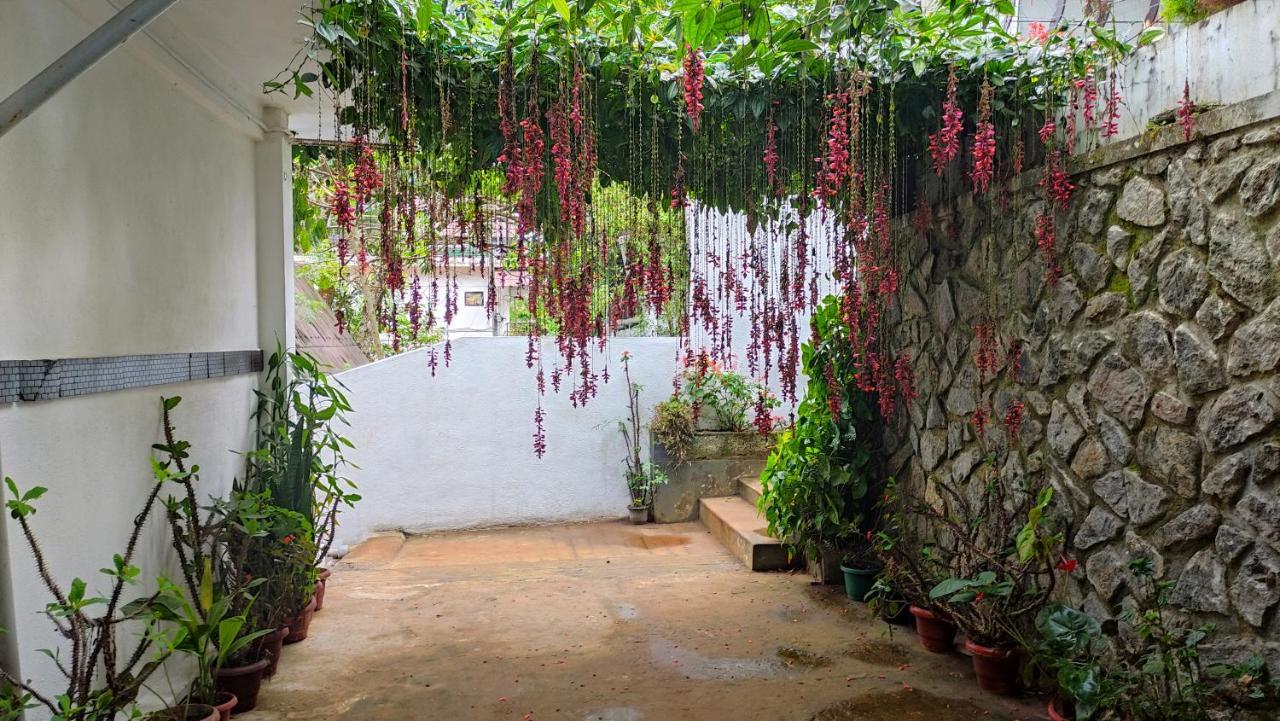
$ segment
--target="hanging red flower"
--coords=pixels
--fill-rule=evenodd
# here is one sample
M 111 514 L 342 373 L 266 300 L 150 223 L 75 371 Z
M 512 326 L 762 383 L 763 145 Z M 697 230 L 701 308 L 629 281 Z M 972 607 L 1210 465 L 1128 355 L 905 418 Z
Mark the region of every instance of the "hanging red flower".
M 942 123 L 940 129 L 929 136 L 929 151 L 932 157 L 935 173 L 939 175 L 943 174 L 947 166 L 959 153 L 961 132 L 963 132 L 963 114 L 957 102 L 958 88 L 958 77 L 953 66 L 948 75 L 947 91 L 941 112 Z
M 1183 96 L 1179 103 L 1177 111 L 1178 122 L 1182 127 L 1184 131 L 1184 140 L 1188 142 L 1192 139 L 1194 132 L 1194 114 L 1196 110 L 1196 105 L 1192 99 L 1189 85 L 1189 81 L 1184 81 L 1184 87 Z
M 1003 421 L 1003 424 L 1011 441 L 1016 440 L 1023 420 L 1025 407 L 1022 401 L 1014 399 L 1009 402 Z
M 977 123 L 971 151 L 972 165 L 970 176 L 976 193 L 985 193 L 994 174 L 994 162 L 996 150 L 995 128 L 991 118 L 991 105 L 993 89 L 989 82 L 984 79 L 980 93 Z
M 703 108 L 703 98 L 704 72 L 703 61 L 700 50 L 691 46 L 687 46 L 683 62 L 684 78 L 683 82 L 685 107 L 693 130 L 696 133 L 700 131 Z
M 1108 138 L 1115 136 L 1119 131 L 1118 122 L 1120 115 L 1119 111 L 1121 99 L 1116 71 L 1112 70 L 1110 74 L 1110 89 L 1105 109 L 1101 136 Z

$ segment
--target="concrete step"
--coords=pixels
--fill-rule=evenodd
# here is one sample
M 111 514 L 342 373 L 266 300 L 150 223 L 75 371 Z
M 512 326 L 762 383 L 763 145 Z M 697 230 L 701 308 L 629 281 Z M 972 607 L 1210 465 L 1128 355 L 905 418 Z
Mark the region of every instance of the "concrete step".
M 713 535 L 749 568 L 754 571 L 765 571 L 783 569 L 789 566 L 787 554 L 780 541 L 767 535 L 766 522 L 754 505 L 739 496 L 700 498 L 700 519 Z
M 762 486 L 759 477 L 741 476 L 738 480 L 738 495 L 751 505 L 758 508 L 758 501 L 762 493 Z

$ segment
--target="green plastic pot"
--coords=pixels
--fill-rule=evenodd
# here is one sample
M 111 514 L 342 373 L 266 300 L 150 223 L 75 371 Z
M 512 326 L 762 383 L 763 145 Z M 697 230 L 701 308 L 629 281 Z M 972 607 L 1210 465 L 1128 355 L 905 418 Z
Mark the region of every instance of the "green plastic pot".
M 842 564 L 840 568 L 843 573 L 846 595 L 851 600 L 863 602 L 873 586 L 878 569 L 868 569 L 850 568 Z

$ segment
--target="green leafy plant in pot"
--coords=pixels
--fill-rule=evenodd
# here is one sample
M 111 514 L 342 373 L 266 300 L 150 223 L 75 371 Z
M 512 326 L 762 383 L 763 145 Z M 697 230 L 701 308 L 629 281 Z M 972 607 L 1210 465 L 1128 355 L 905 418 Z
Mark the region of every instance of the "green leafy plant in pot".
M 87 581 L 76 577 L 66 587 L 56 581 L 33 526 L 38 501 L 48 492 L 43 486 L 21 490 L 12 478 L 3 479 L 9 493 L 5 506 L 33 556 L 38 578 L 53 600 L 45 607 L 45 614 L 65 641 L 63 647 L 41 650 L 52 660 L 67 684 L 56 693 L 40 689 L 0 668 L 0 718 L 16 718 L 31 708 L 61 721 L 111 721 L 142 716 L 135 703 L 142 688 L 169 656 L 165 648 L 156 644 L 158 620 L 146 611 L 146 599 L 125 603 L 123 594 L 138 583 L 142 573 L 133 561 L 142 531 L 156 504 L 162 485 L 153 485 L 140 512 L 135 517 L 124 553 L 115 554 L 109 567 L 100 570 L 109 583 L 104 595 L 91 595 Z M 121 654 L 116 636 L 124 629 L 136 630 L 138 640 L 131 652 Z
M 760 504 L 770 534 L 785 541 L 791 551 L 819 561 L 830 553 L 840 560 L 847 550 L 857 555 L 857 571 L 875 571 L 875 557 L 869 553 L 868 533 L 874 534 L 875 520 L 871 501 L 878 492 L 876 413 L 866 394 L 858 390 L 858 366 L 838 299 L 829 296 L 812 318 L 813 339 L 801 347 L 802 368 L 808 379 L 805 396 L 798 407 L 793 425 L 781 432 L 761 474 L 762 490 Z
M 1038 615 L 1035 626 L 1040 641 L 1034 646 L 1035 658 L 1057 684 L 1057 693 L 1049 704 L 1050 718 L 1072 721 L 1202 721 L 1225 718 L 1250 718 L 1250 710 L 1263 717 L 1280 703 L 1280 682 L 1270 677 L 1262 656 L 1255 654 L 1238 663 L 1206 663 L 1201 656 L 1202 647 L 1215 631 L 1214 624 L 1197 624 L 1168 609 L 1166 594 L 1172 584 L 1156 579 L 1150 558 L 1135 557 L 1128 566 L 1129 577 L 1137 584 L 1136 605 L 1108 623 L 1110 634 L 1101 622 L 1084 612 L 1058 603 L 1045 607 Z
M 269 358 L 265 388 L 256 392 L 257 448 L 249 454 L 246 478 L 235 492 L 258 507 L 263 517 L 256 520 L 246 564 L 270 575 L 275 587 L 271 595 L 280 604 L 291 629 L 285 643 L 305 640 L 315 607 L 315 594 L 320 568 L 334 538 L 340 512 L 360 500 L 353 483 L 345 474 L 350 465 L 344 453 L 354 445 L 339 431 L 351 409 L 342 385 L 326 375 L 312 356 L 278 350 Z
M 246 617 L 230 615 L 234 598 L 225 595 L 217 596 L 214 589 L 212 568 L 210 563 L 202 574 L 198 599 L 189 599 L 182 588 L 162 578 L 156 596 L 146 602 L 153 616 L 171 625 L 160 637 L 169 652 L 184 655 L 194 660 L 196 670 L 187 698 L 189 703 L 205 704 L 216 708 L 224 721 L 229 718 L 240 698 L 235 694 L 218 688 L 218 673 L 225 668 L 232 668 L 233 660 L 251 653 L 257 639 L 270 632 L 265 629 L 245 634 Z M 246 693 L 247 706 L 251 708 L 256 705 L 256 693 Z
M 694 439 L 696 423 L 692 407 L 678 398 L 673 397 L 665 401 L 658 403 L 649 424 L 650 437 L 661 445 L 666 455 L 675 466 L 687 462 L 690 447 Z
M 627 446 L 627 454 L 624 458 L 625 474 L 630 500 L 628 507 L 631 522 L 635 524 L 647 523 L 655 489 L 668 481 L 665 473 L 655 464 L 643 460 L 641 445 L 642 430 L 639 397 L 642 386 L 632 381 L 629 368 L 630 352 L 624 352 L 621 357 L 628 396 L 628 418 L 618 422 L 619 430 Z
M 931 601 L 944 607 L 966 636 L 965 647 L 971 656 L 980 689 L 1007 696 L 1016 690 L 1024 637 L 1031 620 L 1047 602 L 1054 587 L 1055 555 L 1063 536 L 1045 517 L 1053 496 L 1052 487 L 1022 488 L 1012 494 L 1006 491 L 1018 482 L 996 478 L 982 485 L 981 492 L 966 495 L 944 484 L 937 484 L 948 508 L 928 507 L 925 513 L 944 533 L 939 534 L 952 574 L 929 590 Z

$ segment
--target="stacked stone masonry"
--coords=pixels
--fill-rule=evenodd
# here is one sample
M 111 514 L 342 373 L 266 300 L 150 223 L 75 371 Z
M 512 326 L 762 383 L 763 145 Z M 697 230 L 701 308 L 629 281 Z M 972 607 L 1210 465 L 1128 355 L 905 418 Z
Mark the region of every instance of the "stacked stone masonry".
M 1273 120 L 1076 173 L 1072 208 L 1058 215 L 1057 283 L 1046 282 L 1046 262 L 1033 241 L 1034 220 L 1044 207 L 1035 188 L 961 197 L 935 207 L 933 227 L 924 239 L 904 223 L 901 227 L 906 272 L 899 304 L 890 315 L 892 344 L 912 356 L 920 396 L 886 435 L 896 475 L 929 489 L 940 483 L 975 485 L 990 478 L 1044 473 L 1056 489 L 1057 508 L 1070 520 L 1067 552 L 1082 562 L 1063 590 L 1064 598 L 1100 617 L 1115 617 L 1145 591 L 1127 569 L 1130 558 L 1150 556 L 1159 577 L 1172 583 L 1170 598 L 1181 611 L 1218 624 L 1209 654 L 1240 659 L 1258 651 L 1280 673 L 1280 149 L 1280 121 Z M 990 323 L 998 330 L 1004 362 L 998 377 L 980 385 L 975 362 L 975 324 Z M 1014 399 L 1025 403 L 1025 420 L 1012 448 L 1000 421 Z M 980 440 L 970 415 L 980 405 L 990 409 L 991 422 Z M 1012 343 L 1024 350 L 1018 368 L 1007 367 Z

